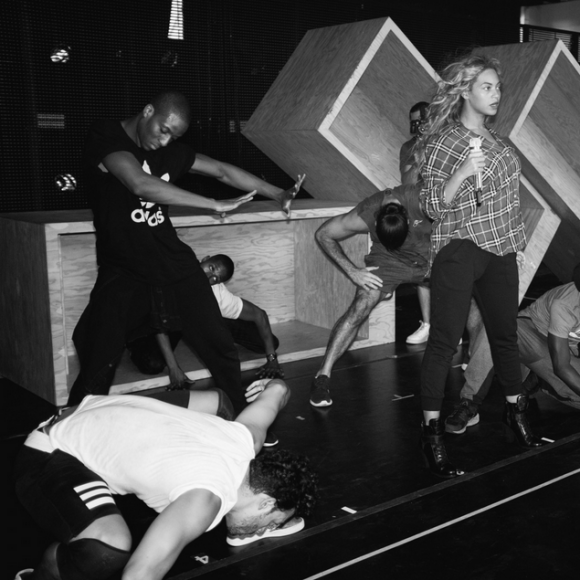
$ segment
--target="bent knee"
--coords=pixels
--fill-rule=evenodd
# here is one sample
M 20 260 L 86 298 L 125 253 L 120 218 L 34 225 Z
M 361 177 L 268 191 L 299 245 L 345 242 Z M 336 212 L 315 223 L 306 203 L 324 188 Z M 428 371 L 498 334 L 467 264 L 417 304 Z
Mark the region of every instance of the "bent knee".
M 370 290 L 366 289 L 358 288 L 351 306 L 351 310 L 355 316 L 364 317 L 368 316 L 372 310 L 383 298 L 384 294 L 379 290 L 374 289 Z
M 100 518 L 94 522 L 73 539 L 75 540 L 84 539 L 94 539 L 120 550 L 130 550 L 132 545 L 132 537 L 128 527 L 122 516 L 115 514 Z

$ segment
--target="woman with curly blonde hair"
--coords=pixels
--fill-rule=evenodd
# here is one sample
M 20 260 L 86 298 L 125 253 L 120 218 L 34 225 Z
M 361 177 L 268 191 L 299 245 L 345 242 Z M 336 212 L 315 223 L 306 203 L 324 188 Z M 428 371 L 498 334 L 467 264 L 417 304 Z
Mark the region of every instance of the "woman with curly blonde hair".
M 517 338 L 518 287 L 519 283 L 516 255 L 527 244 L 520 210 L 519 191 L 520 162 L 513 148 L 487 124 L 496 115 L 501 98 L 499 62 L 480 53 L 472 53 L 446 67 L 442 72 L 438 90 L 430 105 L 424 132 L 416 148 L 415 154 L 423 180 L 421 195 L 424 211 L 433 221 L 431 241 L 431 328 L 421 370 L 421 395 L 423 412 L 422 447 L 431 471 L 440 477 L 451 478 L 463 473 L 448 460 L 443 440 L 444 429 L 440 414 L 446 381 L 452 358 L 465 327 L 472 295 L 479 306 L 491 346 L 495 371 L 506 397 L 506 421 L 515 433 L 520 444 L 526 447 L 538 447 L 542 443 L 531 431 L 526 417 L 527 400 L 522 394 Z M 475 412 L 468 423 L 474 424 L 479 420 Z

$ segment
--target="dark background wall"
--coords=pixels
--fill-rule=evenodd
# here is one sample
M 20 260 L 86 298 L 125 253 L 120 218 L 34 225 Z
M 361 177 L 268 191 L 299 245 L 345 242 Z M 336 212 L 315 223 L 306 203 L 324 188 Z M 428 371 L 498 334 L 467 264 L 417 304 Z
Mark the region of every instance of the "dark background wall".
M 390 16 L 432 65 L 437 69 L 449 55 L 471 46 L 519 42 L 519 0 L 475 2 L 408 0 L 404 1 L 370 0 L 184 0 L 184 41 L 167 39 L 171 2 L 167 0 L 4 0 L 0 9 L 0 148 L 0 212 L 87 208 L 80 160 L 84 136 L 91 121 L 99 116 L 122 119 L 137 113 L 157 91 L 172 88 L 186 93 L 193 105 L 193 123 L 183 139 L 199 151 L 242 167 L 277 185 L 288 187 L 293 181 L 241 135 L 240 131 L 308 29 Z M 233 192 L 208 179 L 189 176 L 179 185 L 213 197 L 231 197 Z M 75 190 L 61 191 L 54 181 L 57 175 L 71 175 L 77 181 Z M 53 63 L 50 56 L 56 46 L 70 47 L 70 59 L 65 63 Z

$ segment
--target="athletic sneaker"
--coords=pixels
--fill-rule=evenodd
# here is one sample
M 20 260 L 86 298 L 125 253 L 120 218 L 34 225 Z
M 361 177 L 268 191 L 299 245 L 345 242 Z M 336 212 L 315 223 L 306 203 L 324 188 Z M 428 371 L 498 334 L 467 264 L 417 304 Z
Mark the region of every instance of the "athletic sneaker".
M 325 375 L 320 375 L 314 378 L 311 386 L 310 399 L 310 404 L 316 407 L 324 407 L 332 405 L 332 399 L 330 398 L 329 385 L 330 378 Z
M 34 569 L 25 569 L 20 571 L 16 574 L 16 575 L 14 580 L 25 580 L 30 577 L 30 576 L 34 571 Z
M 479 422 L 478 405 L 467 399 L 462 399 L 460 403 L 455 407 L 453 413 L 446 418 L 445 423 L 445 431 L 454 434 L 461 434 L 465 432 L 467 427 L 475 425 Z
M 279 441 L 278 437 L 276 436 L 274 432 L 269 430 L 267 432 L 265 440 L 263 444 L 263 447 L 272 447 L 278 445 Z
M 291 518 L 284 526 L 272 529 L 267 528 L 261 533 L 259 532 L 251 536 L 245 537 L 231 536 L 229 535 L 225 538 L 227 543 L 232 546 L 242 546 L 263 539 L 287 536 L 299 532 L 306 526 L 303 518 Z
M 420 344 L 425 342 L 429 339 L 430 324 L 422 321 L 420 321 L 420 326 L 414 333 L 407 337 L 406 342 L 408 344 Z

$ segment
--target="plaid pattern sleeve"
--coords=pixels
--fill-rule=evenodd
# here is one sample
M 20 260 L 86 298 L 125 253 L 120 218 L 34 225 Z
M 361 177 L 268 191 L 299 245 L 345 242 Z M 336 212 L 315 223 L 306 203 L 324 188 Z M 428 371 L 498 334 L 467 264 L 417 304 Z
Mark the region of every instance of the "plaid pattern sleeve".
M 519 190 L 520 162 L 514 150 L 494 132 L 490 131 L 496 140 L 495 144 L 484 138 L 482 147 L 487 159 L 487 164 L 482 176 L 483 188 L 480 207 L 477 203 L 473 178 L 464 180 L 451 203 L 445 203 L 443 192 L 448 181 L 469 154 L 469 138 L 478 136 L 459 124 L 449 128 L 437 138 L 427 145 L 425 166 L 422 171 L 424 182 L 421 197 L 424 210 L 429 217 L 434 220 L 431 241 L 431 262 L 440 249 L 453 239 L 470 239 L 482 249 L 501 255 L 522 250 L 526 244 L 524 226 L 520 211 Z

